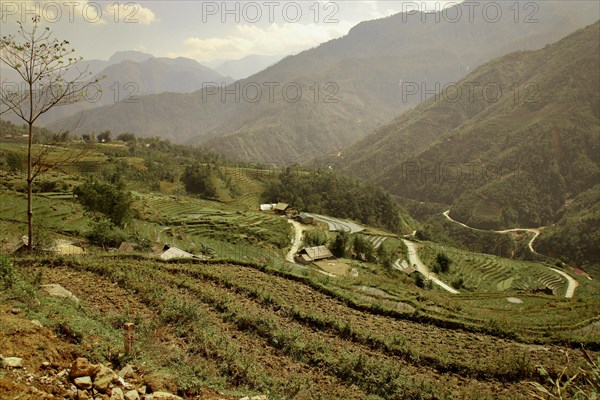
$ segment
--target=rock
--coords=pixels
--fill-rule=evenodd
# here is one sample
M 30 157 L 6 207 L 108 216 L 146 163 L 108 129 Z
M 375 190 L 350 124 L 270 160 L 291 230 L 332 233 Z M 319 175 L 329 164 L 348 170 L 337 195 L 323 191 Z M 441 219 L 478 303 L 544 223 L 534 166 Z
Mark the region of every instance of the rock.
M 135 372 L 132 366 L 130 365 L 126 365 L 125 367 L 118 372 L 118 376 L 122 378 L 128 378 L 134 376 Z
M 3 366 L 10 368 L 22 368 L 23 366 L 23 360 L 22 358 L 14 357 L 7 357 L 2 360 Z
M 251 398 L 250 400 L 268 400 L 267 396 L 263 395 L 261 395 L 252 397 Z
M 124 400 L 124 395 L 122 390 L 121 389 L 121 388 L 116 387 L 112 389 L 110 400 Z
M 150 396 L 150 400 L 184 400 L 184 399 L 178 396 L 171 393 L 165 392 L 155 392 L 148 396 L 147 395 L 147 400 Z
M 113 370 L 103 365 L 100 365 L 100 369 L 95 376 L 93 383 L 93 388 L 103 393 L 107 392 L 111 383 L 118 382 L 118 377 Z
M 41 368 L 46 369 L 50 368 L 51 367 L 51 363 L 47 361 L 44 361 L 43 363 L 42 361 Z
M 46 285 L 41 285 L 41 289 L 46 292 L 49 296 L 66 298 L 78 304 L 80 301 L 76 296 L 66 289 L 59 284 L 48 284 Z
M 35 320 L 31 320 L 30 322 L 35 326 L 40 327 L 38 328 L 43 328 L 43 325 L 39 322 L 41 321 Z
M 177 391 L 177 385 L 171 377 L 160 374 L 155 373 L 145 376 L 143 383 L 148 387 L 150 393 L 155 392 L 161 392 L 172 393 Z
M 88 400 L 91 398 L 89 392 L 88 392 L 85 390 L 79 390 L 77 393 L 76 399 L 79 400 Z
M 140 400 L 140 397 L 137 391 L 135 390 L 130 390 L 124 394 L 124 399 L 127 400 Z
M 78 389 L 87 390 L 92 388 L 92 381 L 91 377 L 87 376 L 82 376 L 84 377 L 78 377 L 74 379 L 74 383 L 75 385 Z
M 85 377 L 83 376 L 93 377 L 101 370 L 100 365 L 91 364 L 86 358 L 78 358 L 70 365 L 70 378 L 73 379 L 79 377 Z
M 11 308 L 10 312 L 15 315 L 21 313 L 22 311 L 22 309 L 17 307 L 13 307 L 15 308 Z
M 142 395 L 145 395 L 147 391 L 147 386 L 145 385 L 142 386 L 138 388 L 138 393 Z
M 126 382 L 122 377 L 118 377 L 118 385 L 119 385 L 125 390 L 131 390 L 135 387 L 131 384 Z
M 61 379 L 65 377 L 67 375 L 68 371 L 67 370 L 63 370 L 61 371 L 57 374 L 57 376 L 60 380 Z

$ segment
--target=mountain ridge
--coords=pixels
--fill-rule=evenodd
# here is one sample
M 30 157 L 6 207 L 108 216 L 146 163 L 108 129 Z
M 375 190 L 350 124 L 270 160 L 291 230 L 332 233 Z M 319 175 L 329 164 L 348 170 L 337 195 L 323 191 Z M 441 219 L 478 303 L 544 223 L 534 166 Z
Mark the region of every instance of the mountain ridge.
M 452 205 L 452 217 L 469 225 L 485 229 L 525 226 L 537 227 L 555 222 L 560 208 L 567 199 L 589 189 L 600 177 L 598 135 L 600 131 L 599 82 L 597 75 L 600 22 L 596 22 L 541 50 L 511 53 L 478 68 L 458 83 L 464 95 L 468 83 L 494 83 L 504 88 L 505 96 L 495 102 L 485 101 L 483 93 L 476 93 L 471 102 L 465 95 L 452 103 L 453 92 L 433 98 L 401 116 L 369 137 L 345 150 L 337 160 L 336 167 L 356 177 L 378 183 L 393 194 L 414 200 Z M 510 89 L 516 82 L 520 83 L 521 93 Z

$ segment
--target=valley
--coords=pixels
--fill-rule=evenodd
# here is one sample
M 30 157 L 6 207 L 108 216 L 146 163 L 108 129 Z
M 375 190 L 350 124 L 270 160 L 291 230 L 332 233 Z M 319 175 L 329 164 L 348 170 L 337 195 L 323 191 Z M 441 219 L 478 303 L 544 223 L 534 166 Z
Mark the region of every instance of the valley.
M 111 357 L 116 366 L 125 360 L 109 354 L 118 348 L 120 321 L 132 321 L 137 325 L 138 353 L 130 361 L 171 376 L 179 394 L 192 396 L 210 390 L 236 390 L 268 393 L 269 398 L 426 398 L 470 398 L 474 391 L 489 399 L 498 395 L 529 398 L 536 365 L 561 365 L 566 350 L 571 354 L 569 368 L 586 365 L 576 349 L 582 342 L 595 355 L 599 338 L 597 331 L 584 329 L 597 321 L 597 281 L 574 277 L 580 286 L 571 300 L 563 298 L 567 284 L 548 275 L 549 266 L 440 247 L 434 243 L 403 239 L 399 233 L 319 214 L 310 214 L 316 225 L 306 225 L 268 211 L 258 211 L 262 191 L 284 172 L 222 163 L 213 179 L 219 189 L 215 199 L 201 199 L 184 193 L 181 183 L 161 181 L 156 190 L 143 189 L 142 167 L 159 154 L 156 149 L 128 155 L 127 145 L 116 142 L 98 146 L 80 162 L 44 176 L 44 181 L 65 183 L 49 192 L 38 192 L 35 212 L 43 221 L 45 240 L 63 239 L 84 247 L 85 255 L 42 253 L 38 255 L 9 256 L 4 262 L 13 264 L 17 283 L 2 293 L 2 303 L 25 309 L 47 329 L 57 332 L 66 329 L 78 338 L 75 354 L 99 361 Z M 124 252 L 111 245 L 99 246 L 86 237 L 96 222 L 73 197 L 69 189 L 92 177 L 112 168 L 115 157 L 130 168 L 124 176 L 133 195 L 134 218 L 122 231 L 134 247 Z M 292 261 L 309 232 L 320 231 L 328 240 L 334 240 L 338 229 L 353 237 L 364 235 L 383 253 L 367 262 L 348 253 L 336 261 L 351 266 L 355 274 L 333 275 L 314 264 L 299 265 Z M 4 171 L 1 213 L 4 251 L 14 248 L 25 221 L 25 199 L 19 189 L 20 175 Z M 433 287 L 418 288 L 413 277 L 381 263 L 386 252 L 395 261 L 405 260 L 433 283 Z M 36 284 L 58 283 L 82 300 L 80 307 L 39 294 Z M 172 246 L 207 258 L 162 261 L 152 253 L 155 244 Z M 450 274 L 432 275 L 431 270 L 438 252 L 444 252 L 452 261 Z M 173 171 L 183 168 L 185 158 L 175 146 L 165 155 Z M 449 284 L 457 274 L 471 277 L 459 291 Z M 158 355 L 166 349 L 179 361 L 176 365 Z M 0 148 L 18 152 L 22 145 L 15 141 Z M 71 359 L 47 355 L 65 368 Z M 524 283 L 505 286 L 506 279 Z M 517 298 L 522 302 L 516 305 L 506 299 Z M 537 289 L 553 287 L 553 294 Z
M 2 5 L 3 29 L 12 32 L 0 38 L 0 396 L 8 400 L 497 400 L 593 400 L 600 394 L 600 5 L 593 1 L 505 3 L 488 1 L 448 3 L 434 11 L 406 2 L 285 3 L 283 15 L 250 21 L 246 12 L 262 8 L 259 3 L 163 2 L 96 4 L 97 21 L 90 25 L 89 13 L 46 28 L 49 13 L 35 14 L 27 23 L 18 20 L 19 4 Z M 76 58 L 69 40 L 82 44 L 91 61 Z M 91 87 L 102 99 L 88 101 Z M 117 20 L 129 9 L 128 25 Z M 286 13 L 295 6 L 298 20 Z

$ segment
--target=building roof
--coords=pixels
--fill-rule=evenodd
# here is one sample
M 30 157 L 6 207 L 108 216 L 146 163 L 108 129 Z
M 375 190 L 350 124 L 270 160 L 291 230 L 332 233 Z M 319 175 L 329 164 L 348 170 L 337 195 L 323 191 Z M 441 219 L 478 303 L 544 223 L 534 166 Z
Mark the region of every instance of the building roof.
M 263 211 L 269 211 L 273 210 L 276 204 L 261 204 L 260 206 L 260 210 Z
M 300 255 L 306 254 L 312 261 L 314 261 L 329 258 L 333 258 L 333 255 L 327 247 L 323 246 L 319 246 L 315 247 L 305 248 L 300 251 Z
M 410 275 L 415 272 L 417 272 L 417 270 L 412 267 L 408 266 L 410 267 L 404 268 L 406 269 L 401 270 L 402 272 L 408 275 Z
M 285 211 L 290 207 L 289 204 L 283 203 L 277 203 L 274 208 L 275 211 Z
M 161 259 L 165 260 L 169 260 L 177 258 L 196 258 L 193 254 L 186 252 L 176 247 L 170 247 L 169 249 L 163 252 L 160 256 Z
M 135 246 L 133 243 L 127 242 L 122 242 L 119 247 L 118 250 L 118 252 L 134 252 L 135 250 Z

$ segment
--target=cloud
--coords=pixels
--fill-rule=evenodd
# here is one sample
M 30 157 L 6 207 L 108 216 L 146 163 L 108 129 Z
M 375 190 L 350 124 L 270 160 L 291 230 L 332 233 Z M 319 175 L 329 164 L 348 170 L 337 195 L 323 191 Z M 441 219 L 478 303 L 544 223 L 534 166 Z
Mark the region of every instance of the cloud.
M 82 22 L 92 24 L 121 23 L 135 23 L 146 25 L 159 21 L 152 10 L 135 2 L 119 3 L 109 3 L 85 0 L 59 2 L 50 0 L 38 1 L 27 0 L 19 2 L 2 2 L 0 12 L 2 23 L 21 21 L 27 23 L 35 16 L 39 17 L 41 22 L 50 24 Z
M 127 2 L 125 3 L 116 3 L 110 4 L 105 7 L 106 14 L 104 19 L 108 22 L 113 21 L 119 23 L 137 23 L 143 25 L 148 25 L 158 21 L 158 19 L 155 14 L 151 9 L 142 6 L 138 3 L 132 2 Z
M 210 61 L 216 59 L 239 59 L 251 54 L 276 55 L 293 54 L 346 34 L 353 25 L 348 22 L 341 22 L 337 24 L 280 24 L 274 23 L 266 28 L 261 28 L 254 25 L 243 24 L 237 25 L 234 32 L 228 36 L 207 38 L 189 37 L 184 42 L 186 49 L 180 53 L 172 52 L 168 54 L 171 58 L 182 56 L 195 59 L 202 62 Z

